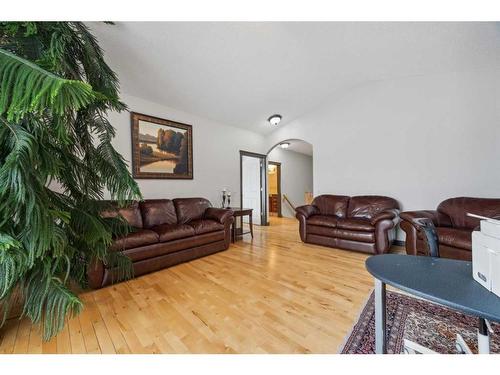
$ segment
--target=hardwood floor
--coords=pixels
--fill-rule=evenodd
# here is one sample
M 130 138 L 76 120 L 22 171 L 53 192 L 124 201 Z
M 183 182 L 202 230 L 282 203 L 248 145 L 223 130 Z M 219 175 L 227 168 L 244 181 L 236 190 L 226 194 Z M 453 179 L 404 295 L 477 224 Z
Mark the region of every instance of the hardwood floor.
M 335 353 L 354 323 L 373 285 L 373 281 L 364 268 L 365 254 L 304 244 L 300 241 L 296 220 L 272 217 L 270 227 L 255 227 L 255 239 L 248 237 L 232 245 L 229 250 L 106 288 L 81 294 L 86 307 L 81 315 L 70 320 L 63 331 L 51 342 L 42 342 L 37 328 L 25 320 L 10 320 L 0 332 L 0 353 Z

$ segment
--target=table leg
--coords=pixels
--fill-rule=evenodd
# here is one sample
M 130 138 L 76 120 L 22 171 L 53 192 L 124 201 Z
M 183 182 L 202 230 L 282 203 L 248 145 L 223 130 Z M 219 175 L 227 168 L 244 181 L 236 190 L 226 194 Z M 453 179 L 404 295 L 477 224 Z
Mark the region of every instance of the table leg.
M 479 318 L 478 336 L 478 353 L 481 354 L 489 354 L 490 352 L 490 341 L 489 330 L 486 323 L 485 319 L 481 318 Z
M 237 223 L 236 218 L 231 225 L 231 231 L 232 243 L 235 243 L 236 239 L 236 221 Z
M 251 212 L 249 215 L 249 219 L 250 233 L 253 240 L 253 216 Z
M 375 278 L 375 350 L 376 354 L 386 354 L 386 291 L 385 283 Z

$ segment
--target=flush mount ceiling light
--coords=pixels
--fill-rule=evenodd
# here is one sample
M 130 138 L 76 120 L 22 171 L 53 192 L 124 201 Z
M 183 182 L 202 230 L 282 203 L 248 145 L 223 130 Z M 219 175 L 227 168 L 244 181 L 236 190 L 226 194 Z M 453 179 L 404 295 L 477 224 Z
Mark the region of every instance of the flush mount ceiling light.
M 278 125 L 280 123 L 282 116 L 278 114 L 274 114 L 268 118 L 268 122 L 272 125 Z
M 290 145 L 290 143 L 288 142 L 282 142 L 284 143 L 280 143 L 280 147 L 283 149 L 287 149 Z

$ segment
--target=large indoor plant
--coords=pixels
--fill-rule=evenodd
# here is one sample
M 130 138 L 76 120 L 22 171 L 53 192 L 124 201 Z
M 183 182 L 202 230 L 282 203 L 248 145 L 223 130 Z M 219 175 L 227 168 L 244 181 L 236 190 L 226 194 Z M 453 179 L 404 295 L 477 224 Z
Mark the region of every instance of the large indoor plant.
M 111 143 L 115 130 L 106 117 L 106 111 L 122 111 L 126 107 L 118 98 L 118 78 L 104 61 L 102 52 L 96 40 L 84 24 L 76 22 L 2 22 L 0 26 L 0 305 L 5 316 L 15 294 L 19 299 L 22 309 L 21 314 L 42 326 L 44 339 L 50 339 L 62 329 L 66 317 L 78 313 L 83 306 L 74 290 L 75 286 L 86 286 L 86 268 L 98 259 L 124 270 L 122 277 L 128 277 L 130 269 L 128 259 L 119 253 L 107 252 L 113 235 L 124 233 L 129 229 L 122 219 L 102 219 L 99 214 L 107 191 L 110 198 L 122 204 L 140 197 L 139 189 L 129 173 L 126 163 Z

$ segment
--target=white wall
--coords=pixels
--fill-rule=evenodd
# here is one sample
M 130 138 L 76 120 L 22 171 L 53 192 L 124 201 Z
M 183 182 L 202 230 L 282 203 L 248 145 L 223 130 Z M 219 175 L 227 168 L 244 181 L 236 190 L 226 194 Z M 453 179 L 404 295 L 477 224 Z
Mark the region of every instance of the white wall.
M 287 196 L 295 206 L 299 206 L 305 204 L 304 196 L 306 192 L 313 192 L 313 169 L 312 171 L 313 162 L 312 157 L 304 154 L 286 150 L 276 147 L 268 155 L 268 161 L 281 162 L 281 194 Z M 286 217 L 295 217 L 295 212 L 290 208 L 288 204 L 282 201 L 282 215 Z
M 498 169 L 500 158 L 500 72 L 477 72 L 415 77 L 377 82 L 354 89 L 342 96 L 331 100 L 273 133 L 267 140 L 267 148 L 285 139 L 298 138 L 312 143 L 314 150 L 314 194 L 330 193 L 351 195 L 362 194 L 381 194 L 396 197 L 404 210 L 423 209 L 433 209 L 444 198 L 457 196 L 500 197 L 500 173 Z
M 208 198 L 214 206 L 221 206 L 221 190 L 225 187 L 233 193 L 232 204 L 239 205 L 240 179 L 240 162 L 239 151 L 243 150 L 264 153 L 264 138 L 259 134 L 233 127 L 224 125 L 155 103 L 149 102 L 131 95 L 122 95 L 121 99 L 128 105 L 130 111 L 136 112 L 193 125 L 193 158 L 194 180 L 137 179 L 144 198 L 162 198 L 193 197 L 198 196 Z M 113 142 L 114 147 L 131 163 L 131 132 L 130 115 L 127 111 L 120 113 L 111 113 L 108 118 L 116 129 L 116 136 Z

